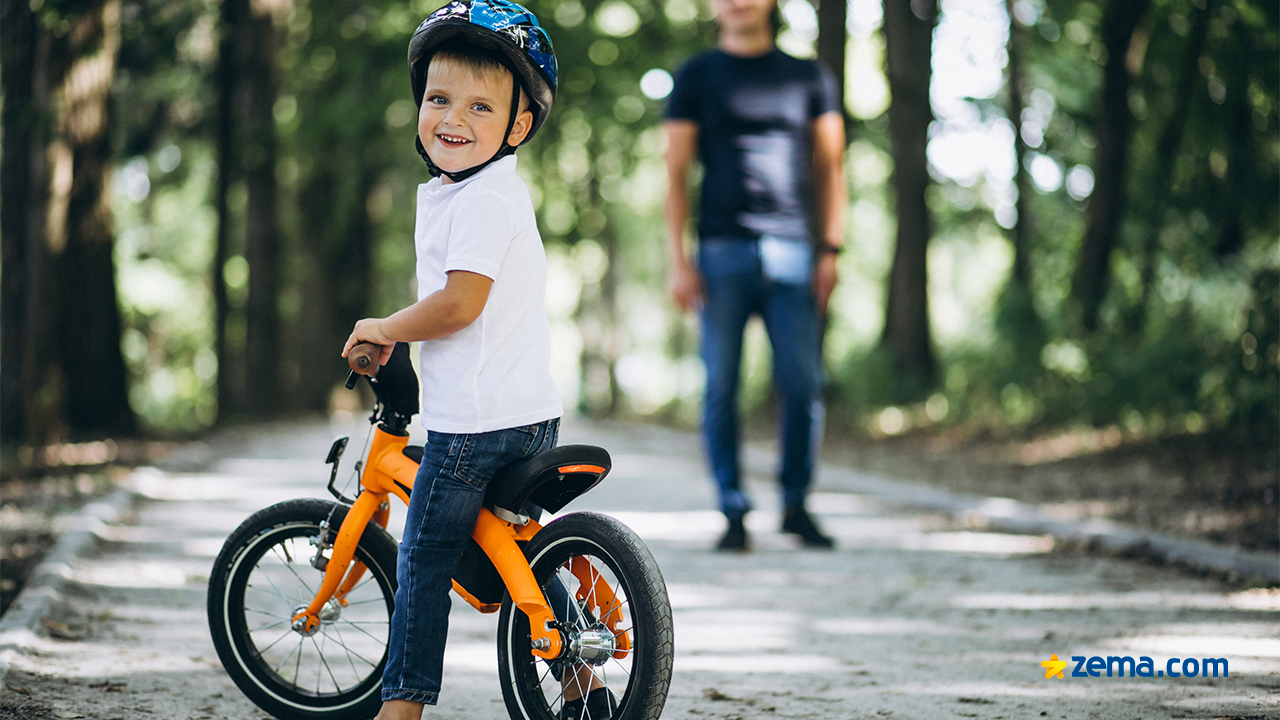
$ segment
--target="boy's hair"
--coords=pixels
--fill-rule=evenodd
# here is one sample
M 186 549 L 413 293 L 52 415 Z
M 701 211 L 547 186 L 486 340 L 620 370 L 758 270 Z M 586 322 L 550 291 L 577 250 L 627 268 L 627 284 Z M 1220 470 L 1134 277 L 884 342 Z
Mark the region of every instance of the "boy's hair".
M 497 54 L 474 43 L 459 39 L 444 42 L 427 61 L 427 65 L 439 58 L 447 59 L 457 63 L 481 76 L 488 76 L 499 71 L 510 77 L 521 92 L 517 111 L 523 111 L 529 107 L 529 95 L 516 73 L 500 60 Z

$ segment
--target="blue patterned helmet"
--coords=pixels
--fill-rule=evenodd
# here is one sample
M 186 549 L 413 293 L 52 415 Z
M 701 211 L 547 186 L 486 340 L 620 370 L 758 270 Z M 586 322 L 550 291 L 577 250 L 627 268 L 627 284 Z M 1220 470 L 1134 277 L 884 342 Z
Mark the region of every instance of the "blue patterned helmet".
M 432 13 L 417 29 L 409 44 L 408 61 L 415 102 L 420 108 L 426 82 L 428 61 L 442 43 L 455 39 L 463 39 L 498 53 L 499 58 L 515 75 L 529 97 L 534 121 L 524 142 L 534 136 L 549 114 L 554 102 L 557 83 L 557 63 L 550 39 L 532 12 L 517 3 L 506 0 L 452 0 L 449 4 Z

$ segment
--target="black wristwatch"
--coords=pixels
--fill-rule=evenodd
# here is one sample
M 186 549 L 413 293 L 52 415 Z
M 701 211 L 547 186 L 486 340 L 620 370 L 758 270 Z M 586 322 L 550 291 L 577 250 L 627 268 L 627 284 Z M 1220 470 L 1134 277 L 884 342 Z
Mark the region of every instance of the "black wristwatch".
M 825 254 L 832 254 L 836 255 L 840 254 L 845 250 L 843 245 L 835 246 L 837 245 L 821 244 L 820 253 Z

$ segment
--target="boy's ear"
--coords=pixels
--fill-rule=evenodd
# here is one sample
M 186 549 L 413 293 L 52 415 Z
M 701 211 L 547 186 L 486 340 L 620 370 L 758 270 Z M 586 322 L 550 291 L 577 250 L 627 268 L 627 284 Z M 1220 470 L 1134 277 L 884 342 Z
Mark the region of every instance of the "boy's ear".
M 525 109 L 518 113 L 508 138 L 508 144 L 514 147 L 519 146 L 524 141 L 532 127 L 533 121 L 533 116 L 531 110 Z

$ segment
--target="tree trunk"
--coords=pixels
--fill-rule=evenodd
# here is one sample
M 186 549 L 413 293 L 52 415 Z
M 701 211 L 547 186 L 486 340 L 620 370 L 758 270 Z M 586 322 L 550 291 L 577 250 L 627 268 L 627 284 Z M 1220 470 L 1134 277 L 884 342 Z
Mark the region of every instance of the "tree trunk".
M 1027 146 L 1022 136 L 1024 101 L 1023 29 L 1014 16 L 1014 0 L 1005 0 L 1009 23 L 1007 78 L 1008 104 L 1006 110 L 1014 129 L 1015 170 L 1014 181 L 1016 195 L 1014 221 L 1008 235 L 1013 249 L 1012 271 L 998 300 L 996 318 L 997 335 L 1012 351 L 1011 381 L 1020 382 L 1041 369 L 1040 357 L 1045 341 L 1044 324 L 1036 310 L 1032 288 L 1030 246 L 1034 228 L 1030 207 L 1031 189 L 1025 165 Z
M 58 127 L 71 163 L 71 181 L 65 199 L 65 216 L 58 221 L 65 233 L 65 244 L 58 262 L 62 291 L 60 330 L 60 359 L 65 383 L 64 414 L 71 432 L 85 436 L 134 432 L 137 423 L 128 402 L 127 373 L 120 344 L 121 322 L 115 283 L 113 223 L 110 205 L 110 175 L 112 167 L 110 140 L 110 95 L 120 43 L 119 0 L 111 0 L 93 5 L 75 20 L 69 36 L 71 64 L 62 89 L 62 111 Z
M 28 412 L 46 376 L 37 360 L 43 350 L 54 345 L 49 335 L 49 318 L 42 316 L 49 303 L 44 291 L 48 252 L 44 237 L 47 179 L 45 167 L 47 93 L 45 66 L 48 54 L 48 39 L 28 3 L 21 0 L 0 1 L 0 93 L 3 97 L 3 154 L 0 160 L 0 320 L 0 402 L 0 439 L 6 442 L 39 440 L 29 434 L 33 424 Z
M 273 109 L 277 97 L 276 32 L 272 15 L 264 8 L 252 8 L 243 29 L 248 43 L 248 62 L 242 75 L 246 97 L 242 156 L 247 194 L 245 234 L 246 258 L 249 268 L 245 353 L 247 408 L 251 414 L 260 417 L 272 415 L 279 410 L 282 395 L 280 385 L 281 349 L 278 303 L 281 277 L 279 234 L 277 222 L 276 141 Z
M 329 353 L 336 355 L 340 348 L 337 344 L 343 321 L 334 315 L 342 294 L 339 288 L 346 277 L 339 263 L 328 250 L 334 239 L 332 235 L 337 179 L 325 158 L 317 158 L 312 174 L 301 183 L 298 198 L 302 240 L 298 249 L 304 263 L 302 283 L 302 306 L 308 316 L 304 328 L 296 327 L 291 330 L 290 352 L 297 358 L 299 374 L 297 392 L 304 407 L 327 402 L 328 393 L 336 376 L 342 371 L 341 359 L 334 357 L 335 363 L 328 373 L 313 360 Z M 368 296 L 370 287 L 366 276 L 363 286 L 364 293 Z
M 290 352 L 297 364 L 296 408 L 324 409 L 332 386 L 345 375 L 345 365 L 337 354 L 357 320 L 370 316 L 375 293 L 372 273 L 372 257 L 375 223 L 369 212 L 370 198 L 377 181 L 377 172 L 371 168 L 358 169 L 360 177 L 353 185 L 355 200 L 346 225 L 340 225 L 335 209 L 347 205 L 339 201 L 339 172 L 332 163 L 317 159 L 313 174 L 305 181 L 299 194 L 303 239 L 299 252 L 305 259 L 301 306 L 308 315 L 304 325 L 286 331 L 290 341 Z M 315 363 L 314 358 L 321 358 L 325 362 Z
M 937 0 L 886 0 L 883 29 L 886 43 L 887 69 L 892 98 L 889 110 L 890 132 L 894 162 L 893 183 L 896 194 L 897 242 L 890 276 L 882 345 L 890 356 L 901 387 L 907 394 L 918 394 L 932 384 L 935 366 L 931 345 L 927 293 L 927 246 L 932 227 L 925 196 L 929 181 L 926 152 L 928 128 L 932 118 L 929 96 L 932 33 L 937 19 Z
M 246 0 L 224 0 L 222 7 L 221 34 L 217 80 L 219 94 L 216 114 L 218 173 L 214 200 L 217 223 L 214 255 L 210 275 L 214 303 L 215 351 L 218 371 L 216 385 L 218 420 L 224 420 L 242 407 L 240 387 L 236 380 L 239 375 L 233 371 L 232 351 L 228 345 L 227 328 L 231 311 L 224 271 L 231 254 L 232 219 L 229 207 L 229 195 L 231 184 L 237 175 L 235 149 L 236 128 L 235 123 L 239 79 L 238 29 L 248 6 Z
M 606 257 L 605 271 L 596 283 L 584 283 L 576 315 L 582 335 L 582 348 L 579 359 L 580 376 L 579 411 L 585 415 L 597 417 L 614 415 L 620 409 L 621 393 L 616 371 L 621 352 L 621 333 L 618 326 L 619 250 L 616 232 L 609 223 L 605 223 L 595 237 Z M 583 207 L 599 208 L 605 203 L 601 196 L 599 178 L 593 175 L 581 196 Z M 591 162 L 593 166 L 600 154 L 598 150 L 592 153 Z
M 817 50 L 817 58 L 834 74 L 842 114 L 846 114 L 845 109 L 845 80 L 846 50 L 848 34 L 847 27 L 848 0 L 827 0 L 819 2 L 817 10 L 818 27 Z
M 1129 105 L 1129 89 L 1136 70 L 1136 59 L 1130 53 L 1135 35 L 1149 6 L 1149 0 L 1112 0 L 1107 7 L 1100 25 L 1106 55 L 1097 121 L 1097 142 L 1094 154 L 1095 187 L 1089 203 L 1085 236 L 1072 281 L 1072 301 L 1084 330 L 1091 332 L 1097 328 L 1099 311 L 1109 283 L 1111 252 L 1115 246 L 1124 207 L 1132 115 Z
M 1223 223 L 1214 247 L 1215 254 L 1221 258 L 1237 253 L 1244 247 L 1246 240 L 1245 230 L 1249 205 L 1246 198 L 1274 196 L 1274 192 L 1259 182 L 1258 159 L 1262 154 L 1256 145 L 1252 117 L 1254 110 L 1249 98 L 1251 80 L 1249 70 L 1252 59 L 1266 56 L 1255 45 L 1253 35 L 1243 31 L 1219 59 L 1227 92 L 1224 107 L 1224 123 L 1227 130 L 1227 172 L 1221 187 L 1221 202 Z
M 1030 287 L 1029 239 L 1032 219 L 1028 211 L 1028 204 L 1030 189 L 1025 164 L 1027 149 L 1022 133 L 1022 116 L 1024 108 L 1023 94 L 1024 90 L 1022 58 L 1022 41 L 1020 29 L 1013 12 L 1015 0 L 1006 0 L 1006 8 L 1009 16 L 1008 63 L 1008 115 L 1014 127 L 1015 170 L 1014 179 L 1017 196 L 1015 203 L 1015 221 L 1009 233 L 1014 252 L 1011 282 L 1022 287 Z
M 1142 291 L 1134 325 L 1139 337 L 1145 327 L 1157 262 L 1158 240 L 1175 190 L 1173 186 L 1176 163 L 1185 132 L 1193 89 L 1199 73 L 1199 61 L 1205 45 L 1209 16 L 1214 0 L 1207 0 L 1204 7 L 1196 11 L 1196 17 L 1186 44 L 1176 86 L 1172 94 L 1174 104 L 1157 143 L 1152 174 L 1152 182 L 1166 185 L 1161 192 L 1151 193 L 1153 205 L 1147 214 L 1149 221 L 1142 245 L 1140 259 Z

